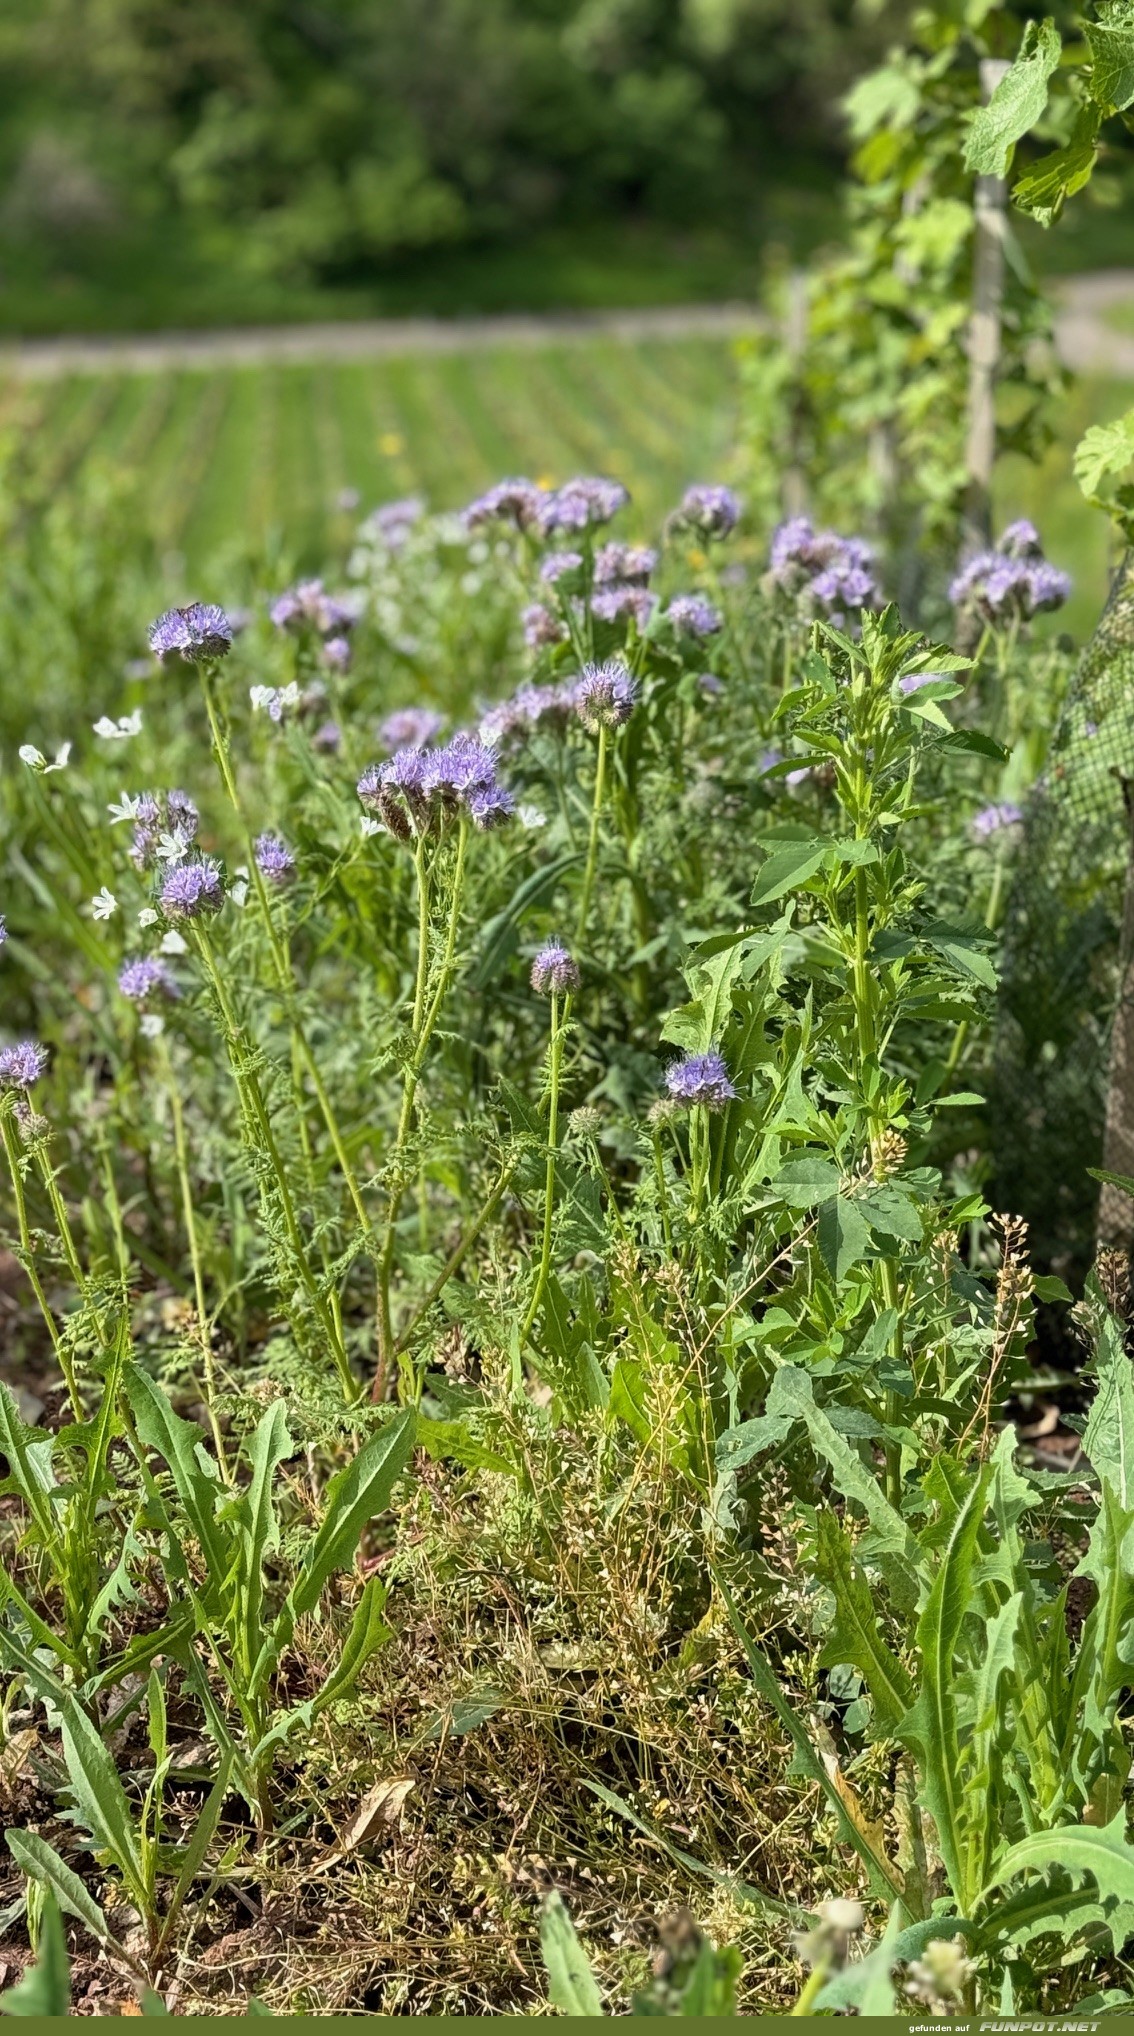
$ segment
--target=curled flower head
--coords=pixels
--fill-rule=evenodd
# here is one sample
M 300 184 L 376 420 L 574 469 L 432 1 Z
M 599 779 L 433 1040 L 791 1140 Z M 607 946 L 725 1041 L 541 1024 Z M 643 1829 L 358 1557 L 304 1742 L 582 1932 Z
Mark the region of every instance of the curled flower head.
M 255 839 L 254 852 L 256 864 L 266 882 L 273 887 L 282 889 L 292 882 L 296 874 L 296 863 L 294 855 L 280 837 L 270 832 L 265 832 Z
M 735 529 L 740 515 L 740 504 L 732 490 L 720 484 L 697 484 L 687 489 L 678 508 L 671 519 L 672 524 L 696 530 L 706 538 L 725 538 Z
M 1011 802 L 991 803 L 974 815 L 970 824 L 973 835 L 979 840 L 985 840 L 994 834 L 1022 823 L 1024 817 L 1021 807 Z
M 475 790 L 485 790 L 495 783 L 496 761 L 492 750 L 475 734 L 459 731 L 444 747 L 426 753 L 426 786 L 446 799 L 457 799 Z
M 132 861 L 139 870 L 150 868 L 158 860 L 179 860 L 190 853 L 199 825 L 199 813 L 192 799 L 182 790 L 175 788 L 167 792 L 141 793 L 133 803 L 134 833 L 130 852 Z
M 721 1053 L 714 1050 L 702 1055 L 689 1055 L 670 1066 L 666 1074 L 667 1093 L 675 1102 L 688 1106 L 700 1105 L 713 1110 L 723 1108 L 738 1096 Z
M 507 788 L 494 781 L 489 785 L 474 787 L 468 794 L 465 803 L 474 825 L 480 832 L 488 832 L 506 824 L 514 816 L 516 809 L 514 796 Z
M 352 649 L 348 638 L 342 635 L 327 637 L 323 644 L 320 653 L 323 664 L 330 670 L 345 672 L 350 668 Z
M 563 944 L 552 939 L 543 945 L 533 960 L 530 979 L 533 990 L 542 995 L 571 993 L 578 989 L 580 982 L 580 971 L 577 963 Z
M 176 980 L 164 961 L 158 957 L 139 957 L 124 964 L 118 976 L 118 988 L 125 997 L 142 1007 L 155 1002 L 176 1000 L 181 994 Z
M 720 631 L 722 625 L 722 618 L 718 610 L 699 594 L 676 595 L 669 603 L 665 612 L 666 618 L 677 633 L 703 639 Z
M 548 536 L 561 532 L 582 532 L 609 522 L 630 499 L 628 491 L 618 482 L 601 477 L 580 476 L 570 480 L 543 500 L 539 512 L 538 523 L 541 534 Z
M 632 619 L 639 631 L 644 631 L 657 605 L 658 596 L 645 586 L 627 584 L 601 588 L 593 595 L 592 612 L 597 619 L 612 623 L 625 619 Z
M 462 514 L 466 528 L 472 530 L 486 523 L 498 521 L 513 523 L 519 529 L 526 530 L 536 525 L 547 500 L 546 491 L 530 480 L 520 477 L 502 480 L 473 501 Z
M 998 626 L 1030 620 L 1036 613 L 1060 608 L 1071 592 L 1071 579 L 1044 559 L 1036 528 L 1024 519 L 1008 526 L 994 550 L 979 553 L 967 561 L 950 586 L 950 599 L 959 612 L 971 612 L 987 623 Z
M 565 639 L 567 632 L 563 625 L 552 612 L 540 603 L 534 603 L 525 607 L 521 617 L 525 645 L 530 649 L 537 650 L 548 647 Z
M 203 858 L 179 863 L 170 869 L 161 886 L 159 903 L 168 918 L 186 920 L 211 914 L 220 909 L 224 894 L 223 876 L 219 864 L 210 858 Z
M 566 575 L 579 569 L 583 563 L 582 554 L 575 551 L 566 550 L 548 553 L 541 562 L 539 578 L 547 584 L 553 584 Z
M 383 746 L 392 751 L 402 747 L 422 748 L 432 741 L 444 725 L 444 717 L 432 709 L 421 707 L 411 707 L 390 713 L 379 726 L 378 733 Z
M 29 1039 L 0 1049 L 0 1087 L 27 1090 L 41 1077 L 47 1066 L 49 1051 L 37 1042 Z
M 383 764 L 369 766 L 358 780 L 357 795 L 368 812 L 373 813 L 396 839 L 408 840 L 413 832 L 421 830 L 429 810 L 429 794 L 426 784 L 426 769 L 423 751 L 415 746 L 401 748 Z
M 594 565 L 594 579 L 597 586 L 644 584 L 658 565 L 658 554 L 655 549 L 643 545 L 611 542 L 602 546 L 596 551 Z
M 178 659 L 194 662 L 216 660 L 226 655 L 231 647 L 233 636 L 232 626 L 223 608 L 217 605 L 195 602 L 184 608 L 175 608 L 164 613 L 150 626 L 149 637 L 151 650 L 163 661 Z
M 854 611 L 874 605 L 878 597 L 871 547 L 861 538 L 845 538 L 833 531 L 816 531 L 806 517 L 795 517 L 780 525 L 773 536 L 770 553 L 770 576 L 774 585 L 796 598 L 807 608 L 842 626 Z
M 614 729 L 624 725 L 630 718 L 637 696 L 637 683 L 621 660 L 613 659 L 601 664 L 590 664 L 585 667 L 575 689 L 575 711 L 588 732 L 596 733 L 603 727 Z

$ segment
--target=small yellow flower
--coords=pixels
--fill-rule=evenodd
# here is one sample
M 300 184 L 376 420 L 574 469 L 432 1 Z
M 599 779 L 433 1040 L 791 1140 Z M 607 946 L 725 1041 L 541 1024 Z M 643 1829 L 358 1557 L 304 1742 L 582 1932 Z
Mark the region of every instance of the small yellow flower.
M 378 442 L 379 449 L 383 456 L 390 458 L 400 455 L 405 449 L 405 442 L 402 436 L 395 432 L 388 432 L 380 435 Z
M 536 484 L 539 488 L 547 490 L 553 488 L 555 484 L 554 477 L 546 473 L 536 476 Z
M 703 569 L 708 563 L 706 554 L 700 549 L 694 548 L 689 551 L 688 558 L 690 565 L 696 569 Z

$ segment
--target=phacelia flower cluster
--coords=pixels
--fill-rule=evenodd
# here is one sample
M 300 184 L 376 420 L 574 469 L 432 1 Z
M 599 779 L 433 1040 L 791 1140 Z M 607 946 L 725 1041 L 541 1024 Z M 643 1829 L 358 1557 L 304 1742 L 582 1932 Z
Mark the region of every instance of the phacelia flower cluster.
M 537 524 L 540 534 L 546 537 L 562 533 L 582 533 L 609 523 L 629 501 L 629 493 L 621 483 L 602 477 L 579 476 L 567 481 L 562 487 L 543 497 L 538 511 Z
M 722 626 L 722 615 L 708 600 L 697 594 L 673 596 L 665 611 L 666 618 L 677 634 L 703 639 L 719 632 Z
M 576 680 L 544 685 L 524 684 L 509 698 L 486 709 L 478 725 L 478 734 L 483 742 L 495 748 L 514 740 L 522 739 L 541 729 L 553 729 L 562 733 L 573 716 L 575 708 Z
M 551 940 L 540 949 L 533 960 L 530 979 L 532 987 L 538 994 L 547 996 L 573 993 L 580 985 L 580 971 L 578 965 L 567 949 L 559 941 Z
M 170 869 L 161 886 L 159 896 L 162 909 L 168 918 L 174 920 L 188 920 L 211 915 L 220 909 L 224 895 L 224 882 L 220 866 L 213 858 L 202 858 L 180 863 Z
M 999 802 L 988 805 L 975 814 L 971 822 L 972 833 L 979 840 L 984 840 L 1004 830 L 1022 823 L 1024 817 L 1021 807 L 1011 802 Z
M 596 734 L 602 729 L 617 729 L 629 720 L 637 698 L 637 683 L 626 666 L 616 658 L 603 663 L 586 665 L 573 693 L 576 714 L 588 732 Z
M 153 867 L 157 861 L 176 863 L 190 855 L 199 828 L 199 813 L 188 793 L 176 788 L 167 792 L 141 793 L 133 803 L 134 833 L 130 852 L 132 860 L 139 871 Z
M 124 964 L 118 976 L 118 988 L 126 998 L 144 1008 L 163 1002 L 176 1000 L 181 994 L 178 983 L 165 962 L 159 957 L 138 957 Z
M 217 605 L 195 602 L 186 607 L 167 610 L 150 626 L 149 639 L 151 650 L 162 662 L 186 661 L 196 663 L 216 660 L 225 656 L 232 647 L 233 627 L 223 608 Z
M 471 503 L 462 514 L 465 527 L 470 531 L 492 522 L 510 523 L 520 530 L 528 530 L 537 526 L 548 497 L 546 491 L 524 476 L 500 481 Z
M 770 577 L 774 585 L 795 598 L 804 611 L 819 615 L 841 628 L 862 608 L 876 606 L 879 597 L 872 549 L 864 539 L 843 537 L 832 531 L 816 531 L 806 517 L 795 517 L 780 525 L 774 534 L 770 551 Z
M 716 1050 L 700 1055 L 687 1055 L 669 1067 L 666 1073 L 666 1086 L 669 1097 L 675 1102 L 689 1107 L 702 1106 L 712 1110 L 721 1109 L 737 1098 L 737 1091 L 732 1082 L 723 1056 Z
M 1037 613 L 1056 610 L 1064 604 L 1071 592 L 1071 577 L 1051 565 L 1044 557 L 1038 534 L 1031 523 L 1021 518 L 1005 528 L 994 550 L 978 553 L 964 565 L 951 584 L 949 597 L 957 611 L 972 613 L 996 627 L 1029 620 Z
M 410 707 L 394 711 L 381 722 L 378 729 L 379 739 L 385 748 L 392 751 L 402 747 L 423 748 L 439 734 L 444 724 L 444 717 L 434 710 L 421 707 Z
M 49 1056 L 46 1048 L 31 1039 L 0 1048 L 0 1088 L 27 1090 L 41 1077 L 46 1068 Z
M 670 528 L 693 530 L 706 539 L 722 539 L 730 535 L 739 521 L 740 503 L 732 490 L 720 484 L 697 484 L 687 489 L 678 508 L 669 519 Z
M 256 838 L 254 845 L 254 855 L 257 867 L 268 885 L 278 889 L 286 888 L 294 880 L 296 873 L 295 857 L 284 841 L 275 833 L 265 832 Z
M 426 503 L 420 497 L 407 497 L 380 505 L 360 525 L 359 534 L 363 539 L 378 543 L 391 552 L 403 549 L 416 523 L 422 520 L 426 512 Z
M 403 747 L 382 764 L 368 766 L 357 783 L 359 801 L 399 840 L 416 835 L 440 833 L 452 818 L 462 813 L 481 831 L 491 831 L 511 818 L 516 808 L 512 793 L 497 780 L 495 753 L 477 734 L 459 733 L 441 748 Z
M 297 634 L 310 629 L 326 638 L 340 638 L 353 627 L 358 618 L 358 607 L 353 598 L 329 595 L 321 579 L 315 578 L 299 582 L 272 601 L 269 612 L 271 621 L 277 628 Z

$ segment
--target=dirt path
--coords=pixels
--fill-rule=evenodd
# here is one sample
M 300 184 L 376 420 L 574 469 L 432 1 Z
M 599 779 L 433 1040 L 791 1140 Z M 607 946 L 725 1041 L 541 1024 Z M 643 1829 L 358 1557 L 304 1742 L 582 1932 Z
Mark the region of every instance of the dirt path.
M 728 338 L 760 329 L 766 323 L 758 307 L 743 302 L 592 313 L 519 314 L 488 317 L 395 319 L 122 336 L 49 338 L 0 345 L 0 377 L 51 379 L 74 373 L 160 372 L 167 369 L 373 359 L 503 348 L 533 348 L 583 342 L 598 336 L 629 342 L 700 337 Z M 1134 305 L 1134 270 L 1115 270 L 1063 279 L 1055 286 L 1057 344 L 1067 365 L 1080 371 L 1134 376 L 1134 333 L 1120 333 L 1106 323 L 1105 313 L 1120 302 Z

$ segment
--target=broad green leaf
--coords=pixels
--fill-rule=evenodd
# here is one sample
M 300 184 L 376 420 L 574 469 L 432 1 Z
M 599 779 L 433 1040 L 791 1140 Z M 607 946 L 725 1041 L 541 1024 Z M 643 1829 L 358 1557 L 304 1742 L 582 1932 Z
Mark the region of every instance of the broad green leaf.
M 802 1369 L 790 1365 L 781 1367 L 773 1377 L 767 1398 L 766 1413 L 800 1419 L 806 1424 L 814 1450 L 829 1463 L 836 1486 L 843 1495 L 859 1504 L 871 1523 L 871 1549 L 899 1557 L 908 1565 L 911 1584 L 917 1551 L 914 1537 L 897 1511 L 886 1498 L 879 1482 L 815 1401 L 811 1378 Z
M 994 1872 L 981 1892 L 981 1900 L 1019 1874 L 1058 1867 L 1073 1874 L 1088 1873 L 1093 1878 L 1103 1899 L 1134 1903 L 1134 1848 L 1128 1840 L 1126 1811 L 1124 1806 L 1107 1826 L 1070 1825 L 1033 1833 L 1016 1843 L 997 1861 Z
M 888 1236 L 909 1242 L 920 1243 L 923 1235 L 922 1215 L 915 1201 L 894 1182 L 881 1182 L 857 1194 L 855 1198 L 856 1205 L 872 1227 Z
M 787 1161 L 769 1184 L 769 1190 L 793 1207 L 809 1208 L 838 1193 L 841 1178 L 838 1168 L 829 1160 L 818 1155 L 808 1155 Z
M 37 1833 L 10 1827 L 3 1833 L 10 1852 L 24 1874 L 52 1890 L 61 1908 L 81 1921 L 98 1941 L 104 1943 L 110 1940 L 111 1934 L 103 1911 L 81 1880 L 48 1842 Z
M 544 1900 L 540 1923 L 541 1952 L 547 1973 L 550 2000 L 564 2013 L 575 2016 L 602 2016 L 604 2012 L 600 1993 L 565 1906 L 557 1891 L 552 1890 Z
M 437 1419 L 419 1413 L 417 1417 L 417 1444 L 432 1460 L 454 1462 L 465 1468 L 479 1468 L 515 1478 L 521 1475 L 519 1465 L 473 1434 L 465 1421 L 457 1419 Z
M 216 1507 L 224 1489 L 218 1473 L 206 1455 L 201 1428 L 178 1417 L 162 1390 L 134 1364 L 125 1366 L 124 1383 L 140 1441 L 162 1457 L 171 1473 L 182 1506 L 201 1551 L 207 1574 L 206 1588 L 219 1586 L 229 1573 L 233 1554 L 227 1533 L 216 1520 Z
M 415 1419 L 411 1408 L 384 1425 L 360 1450 L 352 1463 L 329 1482 L 325 1495 L 324 1519 L 287 1602 L 293 1622 L 313 1611 L 328 1578 L 351 1565 L 359 1540 L 370 1520 L 386 1508 L 398 1479 L 409 1460 L 414 1445 Z
M 955 1510 L 934 1580 L 915 1632 L 921 1665 L 921 1690 L 917 1701 L 900 1725 L 897 1736 L 911 1747 L 918 1761 L 922 1798 L 937 1824 L 939 1848 L 955 1898 L 962 1909 L 968 1907 L 964 1851 L 965 1811 L 958 1712 L 957 1648 L 965 1616 L 971 1608 L 974 1558 L 993 1469 L 985 1464 Z
M 996 990 L 998 980 L 996 972 L 986 951 L 987 935 L 978 931 L 969 932 L 966 928 L 951 926 L 943 922 L 937 922 L 927 928 L 924 936 L 927 943 L 945 958 L 954 968 L 975 979 L 988 989 Z
M 907 1672 L 882 1635 L 877 1619 L 876 1594 L 854 1562 L 851 1543 L 839 1521 L 825 1508 L 818 1515 L 817 1574 L 831 1591 L 835 1602 L 835 1619 L 826 1634 L 818 1662 L 826 1668 L 848 1662 L 860 1672 L 873 1704 L 879 1738 L 890 1737 L 913 1702 L 914 1692 Z
M 975 114 L 965 146 L 965 166 L 978 175 L 1005 177 L 1014 145 L 1038 122 L 1047 106 L 1050 79 L 1059 64 L 1062 51 L 1061 38 L 1052 18 L 1040 22 L 1030 21 L 1026 24 L 1019 54 L 985 106 Z
M 1083 1449 L 1096 1474 L 1107 1482 L 1124 1510 L 1134 1509 L 1134 1368 L 1126 1351 L 1122 1327 L 1109 1310 L 1102 1315 L 1096 1339 L 1097 1384 L 1083 1435 Z
M 715 1459 L 717 1470 L 723 1474 L 739 1470 L 768 1448 L 773 1447 L 786 1438 L 793 1424 L 791 1418 L 764 1415 L 744 1422 L 724 1432 L 716 1442 Z
M 484 989 L 500 974 L 514 952 L 519 936 L 519 924 L 526 911 L 552 895 L 570 867 L 581 861 L 581 855 L 575 851 L 543 864 L 521 882 L 507 907 L 483 925 L 481 952 L 467 978 L 469 989 Z
M 1134 16 L 1127 5 L 1100 6 L 1098 21 L 1084 23 L 1083 32 L 1091 52 L 1092 62 L 1089 89 L 1096 104 L 1102 108 L 1121 112 L 1134 103 Z
M 872 1248 L 872 1239 L 869 1225 L 854 1199 L 840 1194 L 825 1202 L 820 1209 L 817 1228 L 817 1242 L 821 1258 L 836 1281 L 842 1281 L 845 1276 Z
M 70 2015 L 71 1997 L 70 1968 L 61 1916 L 55 1898 L 49 1894 L 44 1906 L 36 1961 L 16 1985 L 0 1994 L 0 2012 L 8 2015 L 46 2017 L 64 2017 Z
M 751 896 L 751 905 L 756 906 L 770 903 L 803 884 L 821 868 L 831 853 L 832 843 L 827 839 L 813 839 L 812 841 L 781 845 L 772 849 L 757 876 Z
M 136 1904 L 145 1912 L 150 1904 L 140 1838 L 114 1759 L 76 1699 L 68 1693 L 60 1707 L 64 1760 L 80 1816 L 97 1850 L 105 1851 L 122 1875 Z
M 1090 131 L 1068 145 L 1048 153 L 1031 165 L 1014 183 L 1012 193 L 1013 203 L 1043 225 L 1050 225 L 1059 214 L 1067 198 L 1085 186 L 1093 172 L 1097 154 L 1096 134 L 1099 117 L 1094 113 L 1090 123 Z

